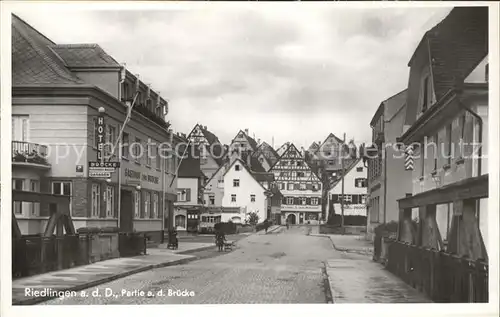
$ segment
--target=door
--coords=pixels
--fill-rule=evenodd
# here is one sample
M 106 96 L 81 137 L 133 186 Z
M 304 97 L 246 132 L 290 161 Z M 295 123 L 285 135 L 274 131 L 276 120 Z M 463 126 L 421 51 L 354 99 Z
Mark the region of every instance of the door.
M 133 205 L 134 207 L 132 196 L 132 192 L 127 190 L 121 190 L 120 221 L 120 231 L 125 232 L 129 232 L 133 231 Z
M 290 214 L 287 216 L 288 222 L 291 225 L 295 225 L 296 223 L 296 218 L 295 214 Z

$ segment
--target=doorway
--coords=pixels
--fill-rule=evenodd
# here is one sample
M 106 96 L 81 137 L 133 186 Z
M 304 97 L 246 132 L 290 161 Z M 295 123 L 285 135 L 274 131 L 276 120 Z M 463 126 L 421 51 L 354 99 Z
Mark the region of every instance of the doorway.
M 296 223 L 296 215 L 294 214 L 289 214 L 287 217 L 288 223 L 291 225 L 295 225 Z
M 127 190 L 121 190 L 121 202 L 120 221 L 119 228 L 120 226 L 120 231 L 125 232 L 129 232 L 133 231 L 133 208 L 134 204 L 133 201 L 132 192 Z

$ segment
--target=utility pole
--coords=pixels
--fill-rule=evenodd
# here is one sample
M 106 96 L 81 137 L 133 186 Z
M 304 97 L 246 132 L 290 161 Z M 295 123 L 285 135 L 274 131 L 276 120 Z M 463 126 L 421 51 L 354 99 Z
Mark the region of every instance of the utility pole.
M 341 198 L 341 233 L 343 236 L 345 232 L 344 221 L 344 148 L 346 140 L 346 135 L 344 132 L 343 137 L 343 141 L 341 151 Z

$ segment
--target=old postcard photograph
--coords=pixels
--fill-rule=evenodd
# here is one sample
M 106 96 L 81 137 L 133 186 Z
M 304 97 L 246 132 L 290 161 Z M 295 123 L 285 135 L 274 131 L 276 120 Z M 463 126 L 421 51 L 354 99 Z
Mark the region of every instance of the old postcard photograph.
M 2 175 L 2 312 L 18 316 L 27 306 L 72 308 L 85 304 L 117 314 L 137 307 L 173 313 L 152 305 L 203 304 L 325 304 L 313 307 L 331 315 L 338 309 L 351 314 L 344 304 L 427 304 L 416 306 L 396 306 L 409 315 L 427 312 L 490 316 L 498 314 L 498 4 L 431 2 L 414 4 L 264 3 L 114 2 L 34 3 L 2 2 Z M 281 306 L 288 311 L 308 314 L 307 306 Z

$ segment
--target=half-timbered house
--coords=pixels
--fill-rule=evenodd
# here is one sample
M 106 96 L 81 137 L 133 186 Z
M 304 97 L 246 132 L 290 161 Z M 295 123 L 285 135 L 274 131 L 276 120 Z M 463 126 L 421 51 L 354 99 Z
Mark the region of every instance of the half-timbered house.
M 257 149 L 252 155 L 253 157 L 257 158 L 265 170 L 268 171 L 270 170 L 271 166 L 273 166 L 279 158 L 279 156 L 277 152 L 268 143 L 264 142 L 259 145 Z
M 196 145 L 200 151 L 201 158 L 200 161 L 201 170 L 207 177 L 211 177 L 219 168 L 224 163 L 223 158 L 226 152 L 223 144 L 219 141 L 218 137 L 208 130 L 206 126 L 197 124 L 188 136 L 189 143 Z
M 321 214 L 322 186 L 321 181 L 318 177 L 311 169 L 298 149 L 291 143 L 287 149 L 276 163 L 270 170 L 275 176 L 276 182 L 283 196 L 281 208 L 282 217 L 282 221 L 288 220 L 290 224 L 297 224 L 308 223 L 315 224 L 320 220 Z

